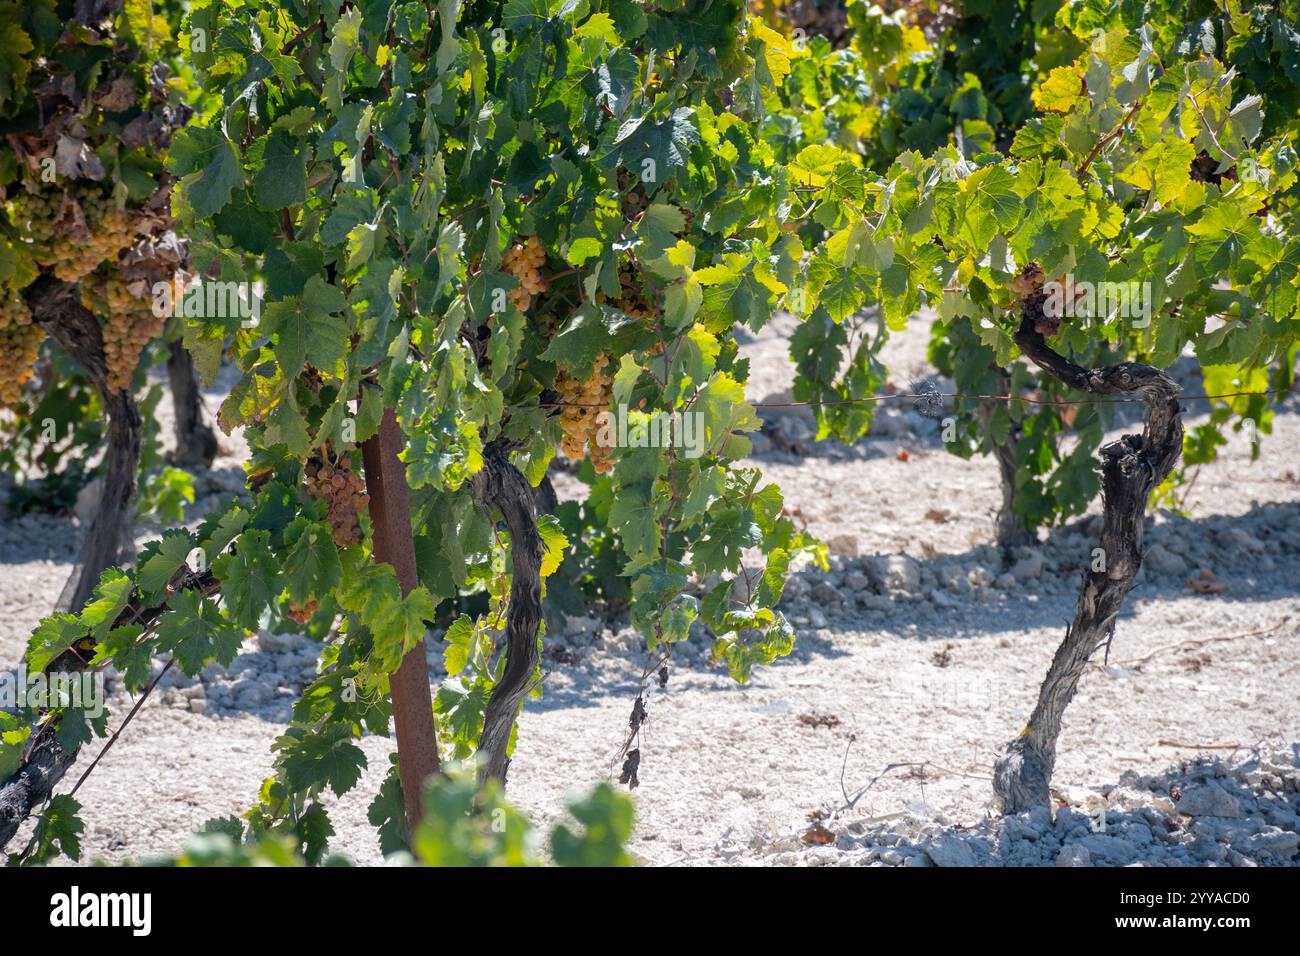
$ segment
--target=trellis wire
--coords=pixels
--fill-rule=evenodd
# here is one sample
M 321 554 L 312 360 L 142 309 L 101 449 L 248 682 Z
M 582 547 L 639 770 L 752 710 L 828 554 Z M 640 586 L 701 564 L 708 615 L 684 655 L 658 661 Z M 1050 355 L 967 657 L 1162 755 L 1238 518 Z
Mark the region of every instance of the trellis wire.
M 923 390 L 915 392 L 897 392 L 852 399 L 798 402 L 750 402 L 754 409 L 771 408 L 827 407 L 846 405 L 871 404 L 884 401 L 910 399 L 920 403 L 930 404 L 936 399 L 960 399 L 986 401 L 1017 402 L 1043 406 L 1070 406 L 1112 404 L 1144 404 L 1143 398 L 1101 398 L 1066 400 L 991 394 L 975 394 Z M 1242 397 L 1270 396 L 1278 393 L 1278 388 L 1259 391 L 1246 391 L 1229 393 L 1180 395 L 1179 401 L 1203 401 Z M 604 404 L 553 401 L 539 403 L 541 407 L 554 408 L 574 407 L 607 408 Z

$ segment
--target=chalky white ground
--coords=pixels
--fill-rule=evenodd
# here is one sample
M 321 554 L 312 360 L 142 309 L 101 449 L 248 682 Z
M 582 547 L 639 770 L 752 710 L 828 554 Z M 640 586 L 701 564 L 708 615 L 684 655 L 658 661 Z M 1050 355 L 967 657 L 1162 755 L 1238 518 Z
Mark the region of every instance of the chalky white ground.
M 932 424 L 896 402 L 883 407 L 871 435 L 852 448 L 815 445 L 804 412 L 770 410 L 754 458 L 810 530 L 833 544 L 832 572 L 799 574 L 785 603 L 800 635 L 796 653 L 740 686 L 710 666 L 704 637 L 678 647 L 667 688 L 648 693 L 633 853 L 645 863 L 950 865 L 964 863 L 1295 864 L 1300 778 L 1300 416 L 1293 405 L 1279 415 L 1253 463 L 1245 435 L 1233 434 L 1217 462 L 1203 470 L 1188 500 L 1191 521 L 1156 515 L 1148 539 L 1155 551 L 1117 629 L 1108 667 L 1094 666 L 1066 715 L 1056 773 L 1057 815 L 999 822 L 993 814 L 989 776 L 996 753 L 1022 727 L 1073 608 L 1081 568 L 1096 540 L 1088 518 L 1051 532 L 1005 564 L 989 543 L 999 484 L 991 459 L 960 460 L 944 451 Z M 290 702 L 313 671 L 317 648 L 305 639 L 252 637 L 232 667 L 157 693 L 82 788 L 85 858 L 121 861 L 175 851 L 206 819 L 245 811 L 272 765 L 270 746 L 288 719 Z M 643 643 L 626 626 L 588 619 L 547 640 L 545 699 L 526 704 L 510 776 L 510 795 L 544 830 L 563 817 L 566 793 L 618 775 L 617 753 L 646 660 Z M 54 604 L 81 533 L 72 519 L 27 517 L 0 524 L 0 665 L 16 666 L 32 625 Z M 365 811 L 387 767 L 392 738 L 368 737 L 361 743 L 370 764 L 358 786 L 341 800 L 326 799 L 336 834 L 330 849 L 367 864 L 381 860 Z M 753 363 L 750 399 L 778 401 L 788 396 L 787 323 L 777 322 L 745 344 Z M 896 386 L 924 376 L 927 322 L 918 318 L 884 355 Z M 197 515 L 240 486 L 243 442 L 229 436 L 213 471 L 201 477 Z M 1196 595 L 1184 583 L 1205 566 L 1228 590 Z M 820 811 L 827 846 L 801 840 Z M 906 764 L 883 775 L 848 809 L 845 801 L 892 764 Z M 91 758 L 89 747 L 60 790 L 66 790 Z M 1203 420 L 1205 404 L 1191 403 L 1187 423 Z M 112 726 L 130 705 L 118 691 Z M 433 651 L 430 680 L 443 677 Z M 565 479 L 562 497 L 582 487 Z

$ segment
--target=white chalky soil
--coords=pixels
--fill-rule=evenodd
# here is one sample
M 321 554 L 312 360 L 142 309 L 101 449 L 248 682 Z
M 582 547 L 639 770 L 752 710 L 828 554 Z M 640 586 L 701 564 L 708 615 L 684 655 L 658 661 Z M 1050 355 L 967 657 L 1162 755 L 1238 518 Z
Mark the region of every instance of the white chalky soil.
M 740 686 L 709 666 L 704 638 L 677 648 L 668 688 L 648 693 L 633 852 L 646 863 L 951 865 L 977 863 L 1296 863 L 1296 812 L 1300 807 L 1300 574 L 1300 419 L 1293 403 L 1277 418 L 1254 463 L 1245 436 L 1233 433 L 1217 462 L 1203 469 L 1188 502 L 1190 521 L 1157 514 L 1147 541 L 1156 550 L 1119 623 L 1108 667 L 1094 666 L 1066 715 L 1056 773 L 1057 820 L 1027 819 L 992 827 L 990 768 L 1002 744 L 1021 730 L 1074 603 L 1080 570 L 1096 540 L 1086 521 L 1055 531 L 1005 565 L 990 545 L 999 484 L 992 459 L 961 460 L 945 452 L 931 424 L 891 402 L 870 436 L 851 449 L 813 445 L 802 413 L 765 411 L 779 443 L 760 439 L 755 459 L 813 533 L 832 543 L 832 573 L 796 575 L 785 606 L 801 637 L 795 654 Z M 83 787 L 84 858 L 123 861 L 172 851 L 209 818 L 244 812 L 271 766 L 270 745 L 288 720 L 289 706 L 313 667 L 315 651 L 306 639 L 254 637 L 229 671 L 158 692 Z M 612 777 L 645 658 L 639 638 L 619 624 L 574 621 L 570 634 L 550 638 L 549 671 L 544 700 L 527 702 L 510 777 L 510 796 L 544 829 L 562 817 L 566 791 Z M 0 522 L 0 665 L 17 666 L 31 629 L 59 596 L 80 534 L 73 519 L 37 516 Z M 330 847 L 362 863 L 380 860 L 366 808 L 382 780 L 392 739 L 362 740 L 370 767 L 351 794 L 326 801 L 337 834 Z M 791 377 L 784 349 L 790 325 L 778 321 L 750 341 L 752 400 L 780 401 Z M 899 388 L 925 375 L 926 322 L 919 318 L 887 347 L 885 362 Z M 199 515 L 240 485 L 243 442 L 235 435 L 200 488 Z M 1222 594 L 1195 594 L 1184 583 L 1204 566 L 1228 587 Z M 828 815 L 829 846 L 801 842 L 815 810 Z M 895 762 L 848 810 L 840 783 L 852 795 Z M 115 727 L 130 705 L 119 690 L 110 725 Z M 1205 403 L 1190 403 L 1187 425 L 1203 420 Z M 91 746 L 59 790 L 65 791 L 91 757 Z M 791 441 L 808 452 L 796 456 L 780 449 Z M 560 495 L 575 494 L 575 482 L 560 480 Z M 1206 770 L 1193 763 L 1203 758 L 1224 762 Z

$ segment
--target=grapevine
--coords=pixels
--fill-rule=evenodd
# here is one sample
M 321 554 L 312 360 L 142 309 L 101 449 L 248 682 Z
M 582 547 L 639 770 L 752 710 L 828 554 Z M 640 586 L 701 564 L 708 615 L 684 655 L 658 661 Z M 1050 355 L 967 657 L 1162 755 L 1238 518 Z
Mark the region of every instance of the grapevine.
M 1046 803 L 1062 715 L 1090 655 L 1113 637 L 1117 615 L 1141 564 L 1141 514 L 1172 474 L 1185 440 L 1176 385 L 1162 370 L 1192 344 L 1211 381 L 1280 363 L 1289 373 L 1295 357 L 1295 264 L 1280 265 L 1294 245 L 1287 215 L 1270 213 L 1297 184 L 1297 158 L 1287 132 L 1261 141 L 1261 100 L 1241 91 L 1232 70 L 1210 57 L 1169 50 L 1167 58 L 1143 60 L 1139 40 L 1114 23 L 1073 59 L 1050 71 L 1032 91 L 1037 111 L 1016 134 L 1008 155 L 946 146 L 927 154 L 902 152 L 881 178 L 863 171 L 857 154 L 825 143 L 807 146 L 793 160 L 808 182 L 810 219 L 831 233 L 809 263 L 801 303 L 808 333 L 791 345 L 818 358 L 810 367 L 824 369 L 816 338 L 842 346 L 832 330 L 869 303 L 879 305 L 886 326 L 899 327 L 922 304 L 937 308 L 960 390 L 1016 395 L 1025 383 L 1015 368 L 1023 356 L 1057 389 L 1100 396 L 1139 391 L 1148 407 L 1144 431 L 1101 448 L 1104 518 L 1100 544 L 1108 564 L 1086 573 L 1076 612 L 1025 732 L 1008 746 L 996 769 L 995 792 L 1008 812 Z M 1093 416 L 1085 440 L 1066 461 L 1048 437 L 1060 426 L 1023 432 L 1016 463 L 1060 462 L 1056 482 L 1072 479 L 1057 502 L 1038 502 L 1047 516 L 1082 508 L 1099 484 L 1091 451 L 1101 442 L 1102 428 Z M 1146 314 L 1132 314 L 1114 297 L 1102 308 L 1073 309 L 1100 287 L 1142 292 L 1139 279 L 1147 282 Z M 985 440 L 1007 442 L 1010 415 L 1001 402 L 995 413 L 970 423 Z M 1234 164 L 1271 171 L 1248 179 L 1208 173 L 1203 150 L 1220 171 Z M 1201 316 L 1223 313 L 1224 328 L 1205 336 Z M 1171 245 L 1152 224 L 1179 224 L 1180 241 Z M 1135 82 L 1098 87 L 1098 76 L 1121 76 L 1127 69 Z M 1002 388 L 981 385 L 991 369 L 1003 376 Z M 1033 418 L 1065 420 L 1049 408 Z M 1070 208 L 1090 214 L 1086 220 L 1071 220 Z
M 61 12 L 47 0 L 0 9 L 0 29 L 14 41 L 12 67 L 0 94 L 0 116 L 6 124 L 7 161 L 0 172 L 0 262 L 5 295 L 21 297 L 32 316 L 30 331 L 6 333 L 3 393 L 7 402 L 23 401 L 3 423 L 7 458 L 44 448 L 47 469 L 51 458 L 44 434 L 50 415 L 35 423 L 26 416 L 40 406 L 63 419 L 76 404 L 107 420 L 107 428 L 75 427 L 76 443 L 97 466 L 84 469 L 70 455 L 53 485 L 103 478 L 97 508 L 85 531 L 78 562 L 59 603 L 78 609 L 89 596 L 101 572 L 121 555 L 137 505 L 144 512 L 162 499 L 136 495 L 138 480 L 146 488 L 181 487 L 177 471 L 160 469 L 161 456 L 154 452 L 155 417 L 143 418 L 133 387 L 145 345 L 162 333 L 164 320 L 153 314 L 152 289 L 188 267 L 186 245 L 174 231 L 170 213 L 171 181 L 162 164 L 173 135 L 191 113 L 179 101 L 186 84 L 170 75 L 168 30 L 150 6 L 111 1 Z M 176 389 L 177 421 L 201 430 L 193 393 L 185 416 Z M 43 372 L 37 388 L 22 390 L 32 360 L 39 358 Z M 87 390 L 99 393 L 88 404 Z
M 1162 63 L 1175 63 L 1192 30 L 1185 4 L 1103 5 L 1095 18 L 1080 5 L 1008 4 L 995 15 L 982 5 L 942 4 L 931 18 L 922 4 L 848 3 L 855 58 L 816 40 L 793 50 L 792 73 L 769 120 L 768 139 L 792 160 L 805 145 L 832 144 L 874 169 L 884 170 L 914 149 L 939 158 L 934 174 L 943 184 L 961 183 L 978 167 L 977 156 L 1017 154 L 1033 159 L 1030 143 L 1056 120 L 1033 112 L 1070 84 L 1079 57 L 1130 55 L 1110 45 L 1150 35 Z M 1098 490 L 1091 457 L 1114 418 L 1108 408 L 1088 409 L 1076 419 L 1047 406 L 1032 410 L 1020 402 L 966 401 L 954 401 L 955 434 L 944 448 L 962 457 L 993 452 L 1002 468 L 1004 504 L 997 521 L 999 542 L 1005 546 L 1028 541 L 1035 529 L 1081 514 Z M 1265 132 L 1285 131 L 1295 87 L 1287 82 L 1290 38 L 1264 3 L 1215 19 L 1212 5 L 1196 7 L 1214 25 L 1221 57 L 1250 81 L 1235 81 L 1243 100 L 1258 89 L 1272 105 L 1261 117 Z M 969 333 L 968 316 L 943 314 L 933 327 L 930 361 L 964 393 L 1067 397 L 1059 383 L 976 336 Z M 855 343 L 852 364 L 838 379 L 824 377 L 825 364 L 811 360 L 823 345 L 849 346 L 859 340 L 832 327 L 825 333 L 806 328 L 791 355 L 800 369 L 795 392 L 804 399 L 837 401 L 862 397 L 883 383 L 883 373 Z M 1212 459 L 1229 421 L 1238 429 L 1249 422 L 1268 432 L 1273 410 L 1259 399 L 1218 402 L 1208 423 L 1189 430 L 1182 465 L 1190 468 Z M 1149 358 L 1155 345 L 1167 357 L 1166 345 L 1117 323 L 1099 337 L 1080 327 L 1067 335 L 1068 346 L 1089 361 Z M 1262 199 L 1276 226 L 1286 229 L 1297 188 L 1287 176 L 1291 146 L 1239 155 L 1250 180 L 1265 181 L 1270 169 L 1283 175 L 1282 186 Z M 1230 188 L 1238 172 L 1205 135 L 1190 154 L 1179 159 L 1191 181 Z M 1294 378 L 1284 357 L 1277 358 L 1269 369 L 1216 360 L 1215 378 L 1267 383 L 1284 392 Z M 871 425 L 870 408 L 816 407 L 821 431 L 852 441 Z M 1175 504 L 1175 489 L 1186 480 L 1178 467 L 1157 496 L 1161 505 Z M 1065 456 L 1049 436 L 1067 432 L 1078 442 L 1077 451 Z M 902 313 L 887 296 L 883 303 L 889 330 L 901 328 Z M 782 120 L 795 108 L 814 121 L 791 124 Z M 822 224 L 819 217 L 800 230 L 812 242 Z M 1070 269 L 1043 279 L 1068 282 Z M 1040 327 L 1054 331 L 1057 321 L 1050 316 Z M 1242 192 L 1256 195 L 1255 183 L 1244 182 Z M 1114 121 L 1094 141 L 1116 132 Z M 888 333 L 883 327 L 874 342 L 881 346 Z M 934 152 L 946 142 L 952 151 Z M 1126 36 L 1116 40 L 1121 22 Z

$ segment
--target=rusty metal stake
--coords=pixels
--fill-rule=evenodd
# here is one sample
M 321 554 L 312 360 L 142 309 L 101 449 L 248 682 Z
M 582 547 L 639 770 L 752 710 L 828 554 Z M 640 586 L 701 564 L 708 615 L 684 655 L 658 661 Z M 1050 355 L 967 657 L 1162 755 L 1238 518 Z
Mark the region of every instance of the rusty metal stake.
M 417 574 L 405 467 L 398 456 L 405 442 L 393 409 L 385 409 L 377 434 L 363 442 L 362 449 L 371 520 L 373 527 L 375 559 L 393 566 L 404 597 L 417 586 Z M 414 833 L 422 814 L 421 794 L 424 780 L 440 771 L 424 640 L 407 654 L 390 679 L 400 773 L 409 832 Z

